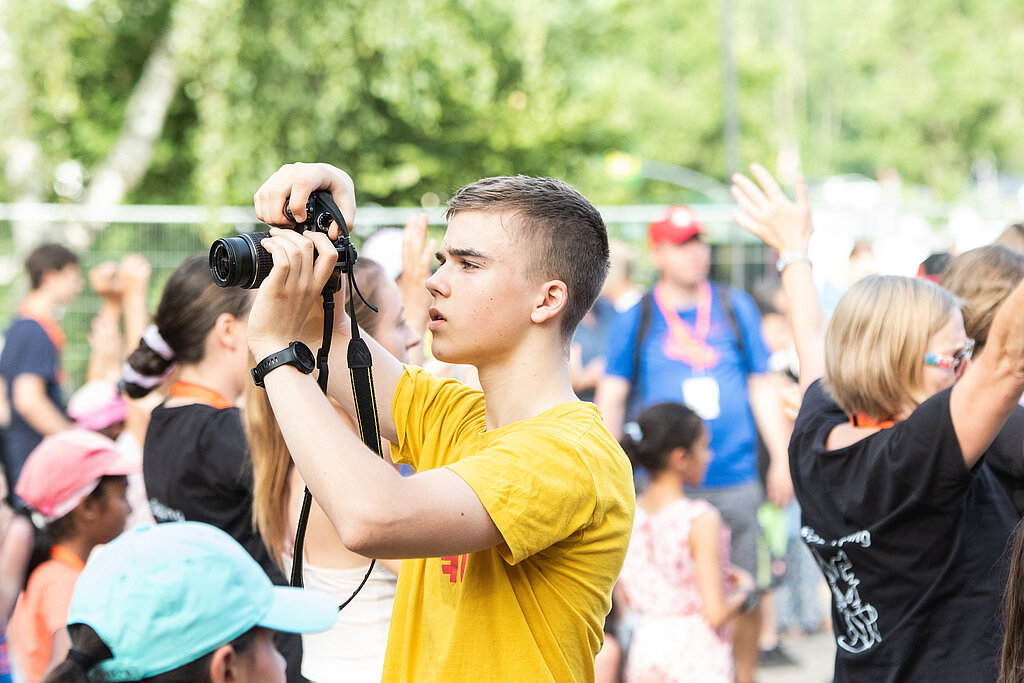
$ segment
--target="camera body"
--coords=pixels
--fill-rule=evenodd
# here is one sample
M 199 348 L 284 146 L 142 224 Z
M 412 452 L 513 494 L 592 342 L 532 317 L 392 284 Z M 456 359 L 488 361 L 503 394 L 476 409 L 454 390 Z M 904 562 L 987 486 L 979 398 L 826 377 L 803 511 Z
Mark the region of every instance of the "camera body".
M 252 232 L 216 240 L 210 248 L 209 262 L 212 279 L 218 286 L 225 287 L 237 286 L 246 289 L 258 288 L 272 270 L 273 258 L 261 245 L 262 240 L 269 237 L 269 232 Z M 321 190 L 311 193 L 306 203 L 306 220 L 291 227 L 298 232 L 313 230 L 327 234 L 331 224 L 335 219 L 332 200 L 330 205 L 324 198 L 331 199 L 328 192 Z M 335 281 L 355 263 L 356 253 L 348 237 L 343 217 L 340 217 L 339 238 L 333 241 L 339 256 L 331 282 Z M 288 217 L 295 221 L 287 203 L 284 210 Z

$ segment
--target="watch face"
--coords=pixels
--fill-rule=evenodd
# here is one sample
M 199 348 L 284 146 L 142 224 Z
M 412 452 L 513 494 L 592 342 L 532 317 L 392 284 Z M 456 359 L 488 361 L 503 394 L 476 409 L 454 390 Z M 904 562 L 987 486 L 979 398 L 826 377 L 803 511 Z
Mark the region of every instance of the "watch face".
M 315 359 L 310 349 L 305 344 L 299 343 L 295 343 L 294 348 L 295 354 L 299 361 L 307 368 L 315 368 Z

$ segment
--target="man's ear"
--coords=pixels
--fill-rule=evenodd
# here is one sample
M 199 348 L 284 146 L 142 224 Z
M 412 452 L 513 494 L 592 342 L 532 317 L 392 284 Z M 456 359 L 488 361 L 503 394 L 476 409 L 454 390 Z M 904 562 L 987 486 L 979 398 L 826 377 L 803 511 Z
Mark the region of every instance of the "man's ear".
M 553 318 L 563 311 L 568 301 L 568 292 L 566 284 L 560 280 L 552 280 L 541 284 L 541 297 L 531 311 L 531 320 L 536 323 L 543 323 Z

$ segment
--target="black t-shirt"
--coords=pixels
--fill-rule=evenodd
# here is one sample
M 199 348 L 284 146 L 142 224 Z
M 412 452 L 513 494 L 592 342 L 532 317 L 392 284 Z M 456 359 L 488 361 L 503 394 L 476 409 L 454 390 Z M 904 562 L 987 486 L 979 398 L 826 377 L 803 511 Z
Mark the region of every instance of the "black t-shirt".
M 1013 504 L 989 467 L 982 462 L 969 471 L 964 462 L 951 421 L 948 389 L 923 402 L 907 419 L 844 448 L 828 451 L 825 446 L 827 436 L 837 424 L 849 420 L 817 381 L 807 390 L 790 443 L 790 464 L 795 492 L 802 509 L 802 536 L 820 566 L 831 589 L 833 624 L 837 645 L 835 681 L 995 681 L 1001 640 L 1001 601 L 1009 560 L 1004 554 L 1017 521 Z
M 985 460 L 1006 490 L 1017 511 L 1019 517 L 1024 517 L 1024 408 L 1018 405 L 1014 409 L 1006 423 L 986 453 Z
M 143 474 L 151 510 L 157 522 L 198 521 L 216 526 L 236 539 L 264 569 L 275 584 L 286 585 L 285 577 L 274 563 L 252 524 L 252 501 L 253 473 L 240 413 L 237 408 L 217 409 L 204 403 L 174 407 L 159 406 L 153 410 L 144 443 Z

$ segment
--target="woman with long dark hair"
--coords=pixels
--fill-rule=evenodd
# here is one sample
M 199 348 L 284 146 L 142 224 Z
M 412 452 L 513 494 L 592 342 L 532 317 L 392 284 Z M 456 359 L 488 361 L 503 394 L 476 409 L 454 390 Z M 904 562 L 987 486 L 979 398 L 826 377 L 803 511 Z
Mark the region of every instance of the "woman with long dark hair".
M 246 327 L 254 292 L 237 288 L 219 288 L 212 281 L 206 256 L 194 256 L 180 265 L 166 283 L 154 319 L 124 366 L 124 386 L 130 397 L 137 398 L 170 381 L 170 396 L 152 411 L 143 446 L 143 474 L 151 510 L 157 522 L 194 521 L 210 524 L 228 533 L 246 549 L 276 584 L 283 585 L 287 582 L 255 532 L 251 516 L 253 477 L 239 406 L 246 386 L 250 382 Z M 301 644 L 298 635 L 279 635 L 276 644 L 288 662 L 289 681 L 300 681 Z

